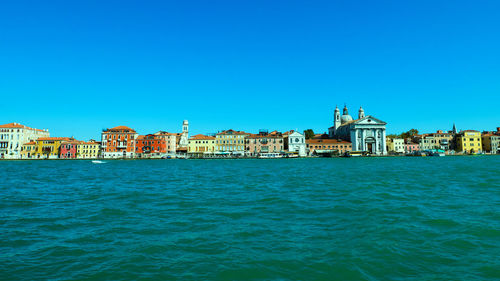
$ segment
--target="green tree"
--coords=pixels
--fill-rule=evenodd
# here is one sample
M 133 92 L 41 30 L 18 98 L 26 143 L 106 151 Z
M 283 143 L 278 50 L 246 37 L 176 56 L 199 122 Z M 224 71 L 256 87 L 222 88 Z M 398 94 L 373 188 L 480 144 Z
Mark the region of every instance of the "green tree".
M 401 138 L 405 138 L 403 139 L 414 137 L 412 136 L 418 135 L 419 131 L 416 129 L 410 129 L 409 131 L 405 132 L 404 131 L 401 135 Z
M 314 138 L 314 134 L 315 135 L 313 130 L 312 129 L 308 129 L 304 131 L 304 134 L 306 139 L 310 139 Z

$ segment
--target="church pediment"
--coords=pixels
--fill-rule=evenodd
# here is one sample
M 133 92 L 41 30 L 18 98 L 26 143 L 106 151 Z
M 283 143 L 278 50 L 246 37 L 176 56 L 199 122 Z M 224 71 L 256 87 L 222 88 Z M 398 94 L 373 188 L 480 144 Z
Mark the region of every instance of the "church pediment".
M 367 116 L 363 118 L 355 121 L 354 123 L 358 125 L 386 125 L 387 123 L 379 119 L 375 118 L 371 116 Z

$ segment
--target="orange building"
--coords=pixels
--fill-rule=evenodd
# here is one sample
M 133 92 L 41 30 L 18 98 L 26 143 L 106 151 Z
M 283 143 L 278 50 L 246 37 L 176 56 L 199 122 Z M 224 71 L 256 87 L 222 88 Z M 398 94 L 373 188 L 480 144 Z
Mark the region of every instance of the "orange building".
M 135 157 L 135 151 L 136 139 L 138 135 L 135 130 L 125 126 L 120 126 L 109 129 L 102 130 L 101 141 L 102 139 L 102 154 L 104 158 L 131 158 Z
M 160 131 L 154 134 L 154 135 L 159 137 L 166 141 L 166 153 L 172 154 L 176 154 L 178 139 L 180 139 L 180 134 L 176 133 L 171 133 L 164 131 Z
M 161 156 L 161 154 L 165 154 L 167 151 L 166 141 L 162 137 L 152 134 L 142 135 L 137 137 L 136 141 L 135 152 L 137 156 L 142 157 Z
M 352 146 L 351 142 L 341 140 L 333 139 L 306 139 L 306 145 L 310 156 L 311 155 L 315 155 L 328 153 L 332 153 L 341 155 L 347 152 L 352 150 Z

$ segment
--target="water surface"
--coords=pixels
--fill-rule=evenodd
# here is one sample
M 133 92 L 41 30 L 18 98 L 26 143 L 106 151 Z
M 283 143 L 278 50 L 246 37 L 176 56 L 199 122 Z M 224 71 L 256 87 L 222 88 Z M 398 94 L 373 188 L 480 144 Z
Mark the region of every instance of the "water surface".
M 0 280 L 374 280 L 500 280 L 500 156 L 478 157 L 426 157 L 323 159 L 183 160 L 117 160 L 95 165 L 88 161 L 0 161 Z

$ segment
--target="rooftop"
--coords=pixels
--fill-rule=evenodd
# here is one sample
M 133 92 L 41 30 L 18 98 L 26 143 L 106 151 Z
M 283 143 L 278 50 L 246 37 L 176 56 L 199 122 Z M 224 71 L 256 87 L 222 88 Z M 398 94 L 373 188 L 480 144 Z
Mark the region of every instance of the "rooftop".
M 43 130 L 29 127 L 21 124 L 20 123 L 12 122 L 14 123 L 3 124 L 5 125 L 0 125 L 0 128 L 22 128 L 32 130 L 39 131 L 41 132 L 46 130 Z
M 103 130 L 106 131 L 112 131 L 127 132 L 131 132 L 135 133 L 135 130 L 132 129 L 126 126 L 116 126 L 118 127 L 114 127 L 109 129 Z
M 74 138 L 64 137 L 41 137 L 43 138 L 38 138 L 37 141 L 47 141 L 51 140 L 58 141 L 72 141 L 76 140 Z
M 197 134 L 197 135 L 190 137 L 189 140 L 215 140 L 216 138 L 211 136 L 207 136 L 202 134 Z
M 351 144 L 351 142 L 346 141 L 342 140 L 332 139 L 309 139 L 305 141 L 307 142 L 305 143 L 310 144 Z

